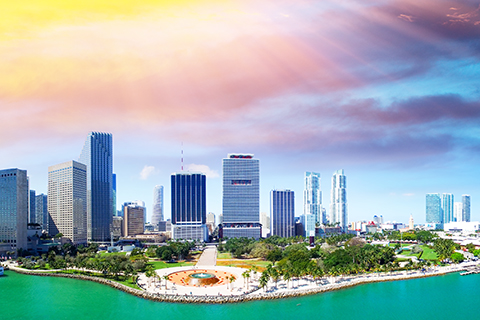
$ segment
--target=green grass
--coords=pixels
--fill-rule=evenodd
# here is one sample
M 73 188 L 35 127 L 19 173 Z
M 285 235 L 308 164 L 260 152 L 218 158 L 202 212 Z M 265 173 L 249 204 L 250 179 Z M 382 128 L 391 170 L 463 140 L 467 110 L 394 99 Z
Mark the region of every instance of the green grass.
M 153 265 L 154 269 L 159 269 L 176 267 L 187 266 L 191 266 L 195 264 L 195 262 L 188 262 L 184 261 L 180 262 L 169 263 L 162 261 L 149 261 L 148 263 L 152 265 Z
M 230 259 L 232 258 L 231 253 L 227 252 L 223 253 L 217 252 L 217 259 Z
M 126 255 L 127 252 L 114 252 L 110 253 L 106 252 L 103 252 L 99 254 L 101 255 L 99 256 L 104 257 L 110 255 Z
M 423 249 L 423 253 L 421 257 L 421 259 L 428 260 L 438 260 L 438 257 L 434 250 L 430 248 L 426 245 L 422 245 L 421 248 Z

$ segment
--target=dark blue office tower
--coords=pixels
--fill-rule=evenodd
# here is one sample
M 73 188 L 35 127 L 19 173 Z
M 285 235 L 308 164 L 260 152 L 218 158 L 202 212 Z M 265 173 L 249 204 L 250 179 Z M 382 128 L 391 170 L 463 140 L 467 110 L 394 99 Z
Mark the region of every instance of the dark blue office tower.
M 87 165 L 87 236 L 89 241 L 106 241 L 110 239 L 113 211 L 113 149 L 112 134 L 108 133 L 92 132 L 88 134 L 79 161 Z

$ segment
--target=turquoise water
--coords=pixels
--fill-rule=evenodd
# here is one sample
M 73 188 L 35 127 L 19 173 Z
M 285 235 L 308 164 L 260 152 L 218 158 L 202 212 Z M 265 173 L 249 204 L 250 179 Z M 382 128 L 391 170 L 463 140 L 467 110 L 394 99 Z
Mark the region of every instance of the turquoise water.
M 0 319 L 98 319 L 170 319 L 174 320 L 191 319 L 240 319 L 245 320 L 260 319 L 265 320 L 328 319 L 410 319 L 475 319 L 480 317 L 480 275 L 461 276 L 457 274 L 413 280 L 366 284 L 347 289 L 305 297 L 234 304 L 215 305 L 159 303 L 141 299 L 97 283 L 72 279 L 48 277 L 28 276 L 7 271 L 5 276 L 0 278 Z

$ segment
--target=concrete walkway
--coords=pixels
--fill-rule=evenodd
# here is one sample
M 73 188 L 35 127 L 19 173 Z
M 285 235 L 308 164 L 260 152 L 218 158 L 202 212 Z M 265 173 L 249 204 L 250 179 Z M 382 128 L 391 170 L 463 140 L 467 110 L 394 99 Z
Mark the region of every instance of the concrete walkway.
M 207 267 L 216 266 L 217 250 L 216 246 L 214 245 L 210 245 L 205 248 L 196 265 L 196 267 Z

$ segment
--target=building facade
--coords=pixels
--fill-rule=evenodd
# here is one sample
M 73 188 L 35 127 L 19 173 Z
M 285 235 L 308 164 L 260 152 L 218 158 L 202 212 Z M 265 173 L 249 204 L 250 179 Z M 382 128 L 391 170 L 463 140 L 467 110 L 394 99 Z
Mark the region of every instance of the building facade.
M 305 172 L 304 183 L 304 210 L 303 214 L 314 214 L 316 223 L 323 224 L 326 222 L 323 216 L 322 211 L 322 202 L 321 181 L 320 174 L 313 172 Z
M 35 190 L 29 190 L 29 223 L 38 223 L 36 220 L 36 194 Z
M 158 230 L 158 225 L 160 221 L 164 221 L 164 213 L 163 215 L 164 209 L 163 203 L 164 199 L 164 190 L 163 186 L 159 185 L 158 185 L 154 187 L 153 198 L 153 206 L 151 223 L 156 227 L 154 228 Z
M 123 237 L 131 237 L 140 234 L 144 234 L 145 220 L 144 207 L 132 203 L 123 206 L 123 214 L 124 212 L 123 221 Z
M 348 225 L 347 201 L 346 190 L 346 177 L 343 168 L 342 170 L 338 170 L 333 174 L 332 179 L 331 197 L 330 212 L 332 223 L 339 225 L 343 232 L 346 232 Z
M 60 232 L 74 244 L 87 244 L 87 168 L 84 164 L 74 161 L 67 162 L 48 167 L 48 202 L 49 224 L 49 235 L 54 236 Z
M 291 237 L 295 236 L 295 209 L 295 203 L 294 192 L 289 190 L 272 190 L 270 194 L 270 211 L 270 233 L 272 236 L 275 235 L 282 237 Z
M 470 210 L 470 195 L 464 194 L 463 196 L 462 194 L 463 212 L 463 217 L 462 221 L 469 222 L 471 221 Z
M 463 221 L 463 203 L 461 202 L 454 202 L 454 222 L 459 222 Z
M 259 239 L 261 236 L 261 225 L 259 221 L 259 160 L 253 158 L 254 154 L 228 154 L 227 158 L 223 159 L 223 211 L 223 216 L 222 233 L 223 237 L 234 238 L 243 237 Z
M 88 239 L 92 241 L 106 241 L 110 239 L 110 235 L 112 223 L 113 211 L 113 149 L 112 134 L 108 133 L 90 132 L 87 137 L 79 161 L 87 166 L 87 221 Z
M 208 234 L 206 226 L 206 177 L 203 173 L 183 172 L 184 171 L 171 174 L 171 211 L 172 235 L 173 239 L 185 239 L 203 241 L 208 241 Z
M 427 224 L 443 224 L 443 215 L 441 203 L 441 199 L 440 194 L 436 193 L 431 193 L 426 195 L 426 220 Z
M 449 223 L 454 221 L 454 195 L 450 193 L 443 193 L 442 196 L 442 203 L 443 219 L 443 223 Z
M 18 169 L 6 169 L 0 171 L 0 243 L 2 242 L 13 251 L 20 249 L 27 250 L 27 235 L 28 213 L 28 202 L 29 194 L 27 176 L 27 171 Z
M 36 223 L 40 224 L 43 230 L 48 230 L 48 204 L 47 195 L 43 194 L 38 194 L 40 195 L 36 195 L 35 205 L 36 213 Z

